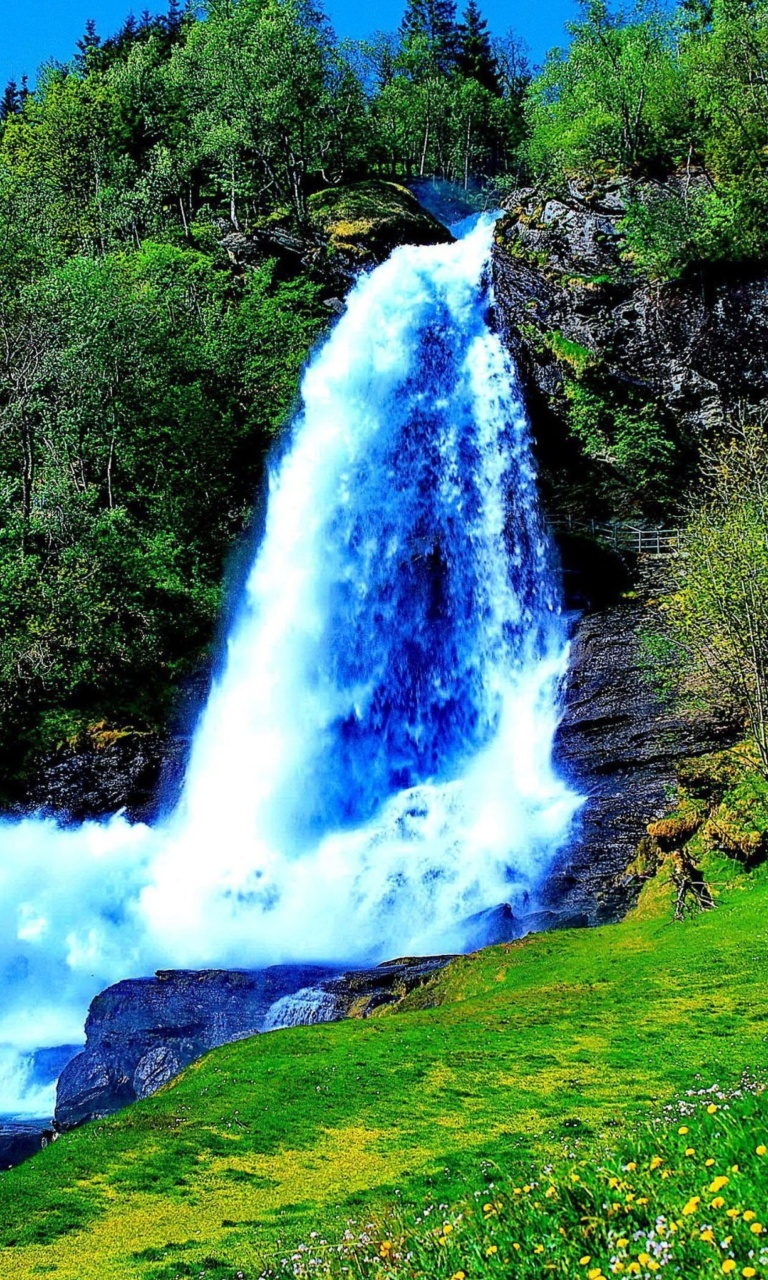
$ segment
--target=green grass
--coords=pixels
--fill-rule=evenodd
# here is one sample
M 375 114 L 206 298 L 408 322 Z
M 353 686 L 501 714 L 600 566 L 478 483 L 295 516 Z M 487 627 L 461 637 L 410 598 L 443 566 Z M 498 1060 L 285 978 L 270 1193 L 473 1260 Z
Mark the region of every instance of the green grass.
M 393 1010 L 365 1021 L 288 1030 L 225 1047 L 202 1060 L 159 1094 L 109 1120 L 76 1131 L 0 1180 L 0 1274 L 23 1278 L 51 1273 L 64 1280 L 171 1280 L 184 1276 L 251 1280 L 317 1231 L 338 1240 L 347 1222 L 383 1214 L 388 1203 L 452 1203 L 502 1170 L 541 1169 L 578 1144 L 583 1157 L 633 1139 L 640 1118 L 692 1087 L 729 1087 L 746 1071 L 768 1067 L 768 875 L 740 875 L 736 862 L 719 861 L 719 909 L 672 925 L 669 886 L 659 877 L 647 887 L 637 911 L 621 925 L 535 937 L 459 960 Z
M 515 1280 L 540 1280 L 543 1275 L 601 1280 L 616 1274 L 650 1280 L 665 1274 L 714 1277 L 734 1274 L 753 1280 L 768 1275 L 768 1095 L 758 1081 L 747 1080 L 729 1095 L 717 1090 L 691 1090 L 649 1123 L 641 1124 L 615 1148 L 608 1146 L 595 1158 L 584 1159 L 577 1130 L 570 1136 L 569 1151 L 546 1167 L 521 1168 L 518 1183 L 498 1171 L 485 1184 L 450 1207 L 429 1202 L 418 1208 L 393 1209 L 377 1224 L 366 1224 L 334 1243 L 312 1237 L 268 1274 L 297 1277 L 358 1275 L 363 1280 L 418 1278 L 425 1280 L 508 1280 L 512 1267 Z

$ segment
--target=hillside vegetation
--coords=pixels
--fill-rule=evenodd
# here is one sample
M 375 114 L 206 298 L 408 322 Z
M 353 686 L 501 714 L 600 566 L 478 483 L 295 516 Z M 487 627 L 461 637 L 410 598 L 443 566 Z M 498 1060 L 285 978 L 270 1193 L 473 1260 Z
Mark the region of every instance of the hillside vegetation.
M 620 925 L 543 935 L 459 959 L 393 1011 L 370 1019 L 282 1031 L 224 1047 L 201 1060 L 159 1094 L 110 1119 L 68 1134 L 27 1164 L 3 1176 L 0 1273 L 27 1278 L 50 1272 L 65 1280 L 173 1280 L 175 1276 L 253 1277 L 290 1254 L 301 1244 L 341 1240 L 349 1219 L 358 1225 L 385 1214 L 387 1205 L 440 1205 L 441 1227 L 448 1207 L 475 1189 L 492 1202 L 521 1185 L 549 1186 L 548 1169 L 561 1189 L 568 1159 L 599 1201 L 602 1185 L 588 1182 L 594 1160 L 614 1168 L 629 1150 L 650 1151 L 644 1123 L 678 1100 L 683 1118 L 691 1111 L 696 1159 L 682 1156 L 687 1145 L 664 1129 L 663 1160 L 674 1171 L 645 1202 L 633 1190 L 632 1227 L 646 1228 L 663 1192 L 666 1214 L 678 1217 L 709 1173 L 703 1159 L 725 1160 L 702 1120 L 701 1091 L 708 1104 L 768 1067 L 768 878 L 765 867 L 747 876 L 737 861 L 711 854 L 707 868 L 718 909 L 672 923 L 673 890 L 665 867 L 645 886 L 638 909 Z M 605 1246 L 611 1215 L 595 1211 L 593 1225 L 556 1193 L 540 1191 L 526 1228 L 531 1240 L 546 1227 L 563 1241 L 555 1274 L 586 1274 L 577 1259 Z M 472 1270 L 450 1250 L 446 1267 L 433 1262 L 398 1273 L 429 1276 L 500 1275 L 493 1258 L 474 1257 Z M 760 1098 L 721 1142 L 755 1150 L 765 1132 L 766 1108 Z M 765 1179 L 746 1160 L 737 1185 L 742 1206 L 766 1217 Z M 390 1268 L 380 1254 L 371 1275 Z M 539 1275 L 532 1263 L 521 1275 Z
M 733 264 L 752 270 L 765 260 L 768 198 L 768 4 L 763 0 L 685 0 L 666 15 L 650 4 L 622 14 L 599 0 L 583 2 L 566 51 L 554 51 L 535 77 L 515 33 L 493 38 L 475 0 L 460 14 L 450 0 L 406 0 L 400 30 L 357 43 L 339 42 L 319 8 L 305 0 L 217 0 L 201 11 L 171 0 L 166 15 L 132 19 L 106 38 L 90 23 L 70 63 L 44 65 L 35 88 L 10 83 L 0 101 L 0 632 L 0 800 L 22 801 L 37 768 L 59 748 L 101 732 L 167 728 L 185 681 L 204 666 L 214 641 L 226 561 L 251 516 L 267 451 L 294 404 L 302 365 L 326 321 L 334 254 L 353 266 L 368 232 L 358 216 L 341 217 L 328 255 L 301 252 L 328 223 L 329 192 L 366 178 L 449 180 L 495 204 L 522 184 L 533 184 L 542 197 L 565 194 L 576 177 L 629 191 L 621 248 L 628 270 L 660 282 Z M 632 404 L 617 425 L 641 461 L 638 488 L 660 494 L 677 437 L 651 403 L 635 414 Z M 582 394 L 574 410 L 581 432 L 617 407 Z M 234 265 L 223 246 L 233 234 L 262 247 Z M 275 231 L 291 251 L 275 252 Z

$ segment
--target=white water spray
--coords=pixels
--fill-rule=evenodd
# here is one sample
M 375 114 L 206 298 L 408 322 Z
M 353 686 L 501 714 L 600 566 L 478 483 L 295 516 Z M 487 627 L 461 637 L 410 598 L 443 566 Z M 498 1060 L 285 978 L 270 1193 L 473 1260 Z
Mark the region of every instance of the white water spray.
M 354 289 L 344 316 L 308 368 L 291 446 L 272 473 L 265 535 L 244 590 L 221 668 L 198 726 L 181 801 L 169 819 L 152 829 L 115 819 L 69 831 L 34 818 L 0 827 L 0 963 L 4 994 L 0 1040 L 21 1048 L 77 1038 L 86 1002 L 106 983 L 160 966 L 255 965 L 286 960 L 360 961 L 461 947 L 463 920 L 502 901 L 528 903 L 563 843 L 578 801 L 552 769 L 551 756 L 567 648 L 550 545 L 538 515 L 528 427 L 513 367 L 487 321 L 490 224 L 485 221 L 456 245 L 402 249 Z

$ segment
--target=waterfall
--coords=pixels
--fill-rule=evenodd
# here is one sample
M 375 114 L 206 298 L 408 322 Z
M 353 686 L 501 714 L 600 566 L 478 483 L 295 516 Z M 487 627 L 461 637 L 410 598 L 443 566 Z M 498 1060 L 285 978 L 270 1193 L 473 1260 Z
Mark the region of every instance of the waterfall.
M 332 993 L 319 988 L 304 988 L 293 994 L 280 998 L 271 1005 L 266 1014 L 261 1030 L 264 1032 L 302 1025 L 309 1025 L 336 1020 L 341 1016 L 340 1002 Z
M 551 756 L 567 650 L 555 556 L 538 510 L 530 434 L 515 370 L 489 320 L 491 219 L 483 219 L 456 244 L 402 249 L 355 286 L 343 315 L 304 373 L 301 407 L 287 445 L 271 470 L 265 533 L 243 590 L 215 681 L 196 732 L 182 796 L 173 814 L 152 829 L 117 818 L 68 830 L 35 818 L 0 826 L 0 962 L 6 977 L 0 1039 L 23 1047 L 68 1039 L 87 999 L 108 982 L 162 965 L 257 964 L 291 960 L 366 961 L 461 947 L 466 917 L 502 902 L 528 904 L 564 841 L 578 800 L 553 770 Z

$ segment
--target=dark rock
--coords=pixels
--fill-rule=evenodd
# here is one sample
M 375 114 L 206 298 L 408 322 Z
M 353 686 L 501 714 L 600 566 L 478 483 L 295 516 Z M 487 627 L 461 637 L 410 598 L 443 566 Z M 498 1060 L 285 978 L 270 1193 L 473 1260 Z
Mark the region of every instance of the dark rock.
M 164 790 L 164 782 L 186 753 L 186 743 L 180 739 L 129 731 L 110 736 L 105 742 L 95 735 L 75 745 L 63 747 L 52 757 L 42 762 L 29 790 L 24 810 L 35 810 L 67 820 L 79 822 L 124 810 L 132 821 L 147 821 L 155 816 Z
M 589 353 L 598 363 L 608 386 L 638 393 L 695 458 L 695 444 L 721 425 L 740 402 L 760 403 L 768 394 L 768 269 L 707 270 L 678 281 L 655 283 L 636 276 L 625 256 L 621 222 L 635 190 L 627 181 L 604 190 L 573 183 L 561 199 L 543 201 L 535 191 L 522 190 L 509 200 L 509 212 L 498 226 L 493 261 L 497 313 L 502 333 L 517 359 L 529 403 L 547 480 L 552 469 L 555 489 L 577 502 L 586 483 L 584 455 L 569 457 L 567 381 L 574 371 L 567 347 L 547 340 L 554 334 Z M 620 479 L 608 461 L 594 460 L 596 476 L 587 485 L 586 501 L 594 503 L 601 484 L 610 476 L 614 502 Z M 638 495 L 630 489 L 624 495 L 628 508 L 637 507 Z
M 11 1168 L 21 1163 L 46 1147 L 55 1135 L 50 1121 L 7 1121 L 0 1118 L 0 1170 Z
M 682 760 L 721 748 L 736 737 L 738 728 L 701 713 L 690 718 L 661 700 L 651 683 L 641 635 L 651 624 L 647 603 L 640 599 L 621 602 L 584 617 L 576 628 L 566 692 L 566 710 L 556 741 L 556 761 L 561 771 L 586 798 L 570 846 L 551 875 L 541 897 L 542 907 L 585 915 L 591 924 L 620 918 L 635 899 L 638 885 L 625 874 L 649 822 L 664 816 L 674 801 L 678 766 Z
M 105 1116 L 156 1091 L 202 1054 L 217 1046 L 281 1027 L 366 1015 L 381 1004 L 395 1001 L 448 961 L 446 956 L 420 960 L 401 960 L 370 969 L 342 973 L 328 966 L 282 965 L 256 971 L 160 971 L 154 978 L 124 981 L 106 990 L 93 1001 L 86 1022 L 86 1047 L 64 1070 L 58 1082 L 55 1123 L 61 1131 L 98 1116 Z
M 472 951 L 521 939 L 529 934 L 571 928 L 580 928 L 588 925 L 590 917 L 584 912 L 575 912 L 548 909 L 531 912 L 516 916 L 510 903 L 503 903 L 498 906 L 472 915 L 464 922 L 466 951 Z

